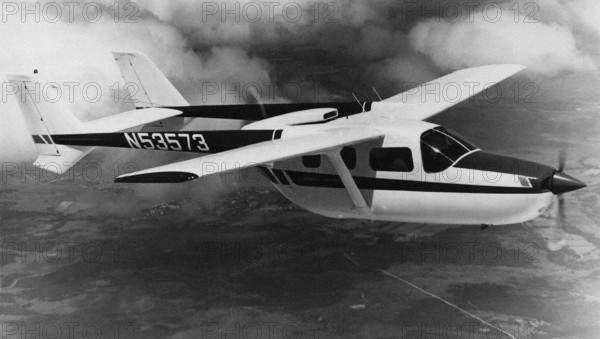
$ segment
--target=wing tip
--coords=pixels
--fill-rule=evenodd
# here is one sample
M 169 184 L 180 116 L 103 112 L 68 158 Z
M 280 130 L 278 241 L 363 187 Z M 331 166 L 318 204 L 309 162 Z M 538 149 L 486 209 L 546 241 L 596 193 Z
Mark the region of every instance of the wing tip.
M 157 184 L 162 183 L 179 183 L 196 180 L 200 177 L 195 174 L 187 172 L 154 172 L 150 173 L 134 174 L 129 174 L 120 176 L 115 179 L 115 183 L 144 183 L 148 184 L 153 183 Z

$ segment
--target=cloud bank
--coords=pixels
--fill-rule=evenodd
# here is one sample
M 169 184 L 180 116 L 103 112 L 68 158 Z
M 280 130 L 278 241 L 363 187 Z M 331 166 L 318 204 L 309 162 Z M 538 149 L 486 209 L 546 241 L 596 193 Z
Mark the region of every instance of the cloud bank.
M 321 95 L 304 95 L 299 99 L 342 97 L 348 99 L 353 92 L 366 99 L 374 99 L 370 89 L 373 85 L 386 95 L 396 94 L 404 83 L 426 81 L 453 70 L 493 63 L 519 63 L 528 67 L 528 71 L 537 76 L 554 77 L 563 72 L 595 72 L 600 64 L 600 3 L 594 0 L 508 1 L 457 1 L 439 0 L 417 1 L 379 1 L 341 0 L 322 3 L 307 0 L 278 3 L 246 0 L 223 4 L 211 1 L 176 0 L 167 2 L 146 0 L 139 4 L 150 16 L 177 29 L 199 55 L 214 48 L 239 48 L 263 63 L 265 75 L 281 89 L 291 82 L 318 89 Z M 256 15 L 255 7 L 262 11 L 260 15 Z M 297 19 L 298 8 L 302 15 Z
M 508 7 L 516 4 L 506 4 L 502 6 L 487 6 L 470 18 L 462 17 L 455 23 L 433 19 L 418 23 L 409 33 L 410 46 L 417 52 L 427 55 L 437 66 L 445 70 L 450 70 L 496 63 L 513 63 L 526 65 L 529 71 L 553 77 L 561 71 L 592 71 L 597 68 L 593 55 L 578 47 L 585 42 L 577 40 L 574 23 L 585 25 L 581 20 L 573 21 L 576 16 L 586 11 L 584 7 L 559 21 L 555 20 L 541 21 L 533 13 L 538 8 L 530 7 L 530 13 L 526 15 Z M 569 8 L 579 8 L 570 3 Z M 522 8 L 529 6 L 524 4 Z
M 404 82 L 424 81 L 456 69 L 492 63 L 521 63 L 537 75 L 554 76 L 563 71 L 595 71 L 600 63 L 600 3 L 593 0 L 554 0 L 535 3 L 528 1 L 500 1 L 454 2 L 446 0 L 411 1 L 381 1 L 339 0 L 326 3 L 306 0 L 287 2 L 252 1 L 222 2 L 186 0 L 138 0 L 135 8 L 127 7 L 128 2 L 103 0 L 99 2 L 79 1 L 71 21 L 64 8 L 60 20 L 50 23 L 51 9 L 37 23 L 31 15 L 22 20 L 22 8 L 14 15 L 4 14 L 0 39 L 3 48 L 0 52 L 0 63 L 6 72 L 31 72 L 32 68 L 39 68 L 45 76 L 58 80 L 93 81 L 104 84 L 106 92 L 120 76 L 110 57 L 110 50 L 139 50 L 150 56 L 192 103 L 206 103 L 201 91 L 203 82 L 260 84 L 265 93 L 275 87 L 275 94 L 263 96 L 266 101 L 286 100 L 281 89 L 292 82 L 324 93 L 304 93 L 298 99 L 313 100 L 336 94 L 347 97 L 353 92 L 369 92 L 372 85 L 389 95 L 395 94 Z M 111 99 L 108 95 L 95 106 L 81 101 L 77 111 L 89 111 L 89 117 L 101 116 L 122 108 L 110 105 Z M 82 9 L 91 4 L 100 7 L 103 15 L 94 23 L 82 16 Z M 37 3 L 43 8 L 52 1 L 26 1 L 25 7 L 32 10 Z M 121 9 L 115 17 L 114 7 Z

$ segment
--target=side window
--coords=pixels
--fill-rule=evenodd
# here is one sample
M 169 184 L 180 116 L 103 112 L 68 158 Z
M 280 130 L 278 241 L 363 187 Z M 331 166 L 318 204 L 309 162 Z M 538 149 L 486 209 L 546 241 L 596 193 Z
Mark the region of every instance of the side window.
M 344 147 L 341 152 L 341 156 L 348 169 L 353 170 L 356 166 L 356 161 L 357 157 L 355 148 L 351 147 Z
M 319 168 L 321 164 L 321 155 L 313 155 L 309 156 L 303 156 L 302 159 L 303 166 L 309 168 Z
M 411 172 L 414 168 L 412 153 L 410 148 L 376 148 L 371 150 L 370 155 L 370 165 L 373 170 L 378 171 L 403 172 Z

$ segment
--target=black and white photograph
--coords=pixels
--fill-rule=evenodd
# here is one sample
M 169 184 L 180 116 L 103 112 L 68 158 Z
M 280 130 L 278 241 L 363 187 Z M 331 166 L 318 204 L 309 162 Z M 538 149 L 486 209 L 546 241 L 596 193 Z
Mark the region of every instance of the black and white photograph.
M 0 339 L 151 339 L 269 339 L 382 338 L 487 339 L 600 338 L 600 1 L 593 0 L 265 0 L 0 0 Z

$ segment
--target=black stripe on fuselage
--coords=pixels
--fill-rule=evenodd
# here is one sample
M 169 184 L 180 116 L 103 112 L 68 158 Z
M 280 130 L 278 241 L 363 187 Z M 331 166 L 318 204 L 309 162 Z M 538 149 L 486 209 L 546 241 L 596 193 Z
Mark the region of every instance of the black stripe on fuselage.
M 275 130 L 233 130 L 231 131 L 193 131 L 171 132 L 142 132 L 120 133 L 84 134 L 62 135 L 52 135 L 54 143 L 68 146 L 130 148 L 136 149 L 159 150 L 201 153 L 216 153 L 230 150 L 266 141 L 273 140 Z
M 179 117 L 192 118 L 204 118 L 227 119 L 257 121 L 289 113 L 314 109 L 327 108 L 338 109 L 338 118 L 363 113 L 363 106 L 365 111 L 370 111 L 372 106 L 372 102 L 364 102 L 359 104 L 358 102 L 325 102 L 323 103 L 293 103 L 271 104 L 254 104 L 232 105 L 196 106 L 170 107 L 164 107 L 177 110 L 184 112 Z M 328 115 L 324 119 L 331 119 L 332 117 Z
M 472 185 L 445 183 L 427 182 L 377 178 L 363 177 L 353 177 L 359 189 L 368 190 L 401 191 L 432 192 L 457 193 L 480 193 L 513 194 L 531 194 L 549 192 L 548 190 L 523 187 L 508 187 L 494 186 Z M 285 171 L 295 185 L 307 187 L 334 188 L 345 188 L 338 175 L 291 171 Z

